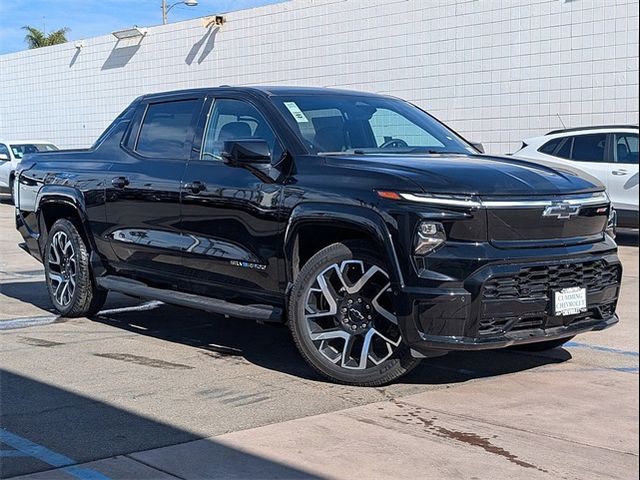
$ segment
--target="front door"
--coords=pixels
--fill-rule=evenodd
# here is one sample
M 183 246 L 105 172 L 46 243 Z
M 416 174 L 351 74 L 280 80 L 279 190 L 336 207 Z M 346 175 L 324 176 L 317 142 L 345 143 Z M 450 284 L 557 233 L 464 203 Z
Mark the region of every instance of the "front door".
M 218 98 L 211 101 L 203 133 L 202 148 L 197 158 L 190 160 L 184 175 L 181 193 L 182 205 L 182 232 L 191 238 L 192 243 L 182 260 L 191 277 L 194 290 L 199 293 L 238 302 L 251 302 L 272 301 L 279 297 L 279 280 L 282 268 L 282 245 L 285 225 L 280 210 L 282 188 L 278 180 L 279 174 L 275 166 L 246 167 L 232 166 L 224 162 L 221 155 L 225 141 L 262 138 L 269 144 L 272 158 L 279 158 L 283 150 L 271 127 L 255 106 L 243 100 L 230 98 Z
M 203 98 L 193 97 L 151 99 L 141 105 L 135 114 L 127 137 L 124 141 L 119 161 L 113 163 L 106 177 L 106 215 L 108 226 L 107 233 L 114 255 L 114 264 L 121 273 L 138 276 L 149 282 L 181 286 L 180 278 L 182 274 L 181 257 L 187 241 L 179 230 L 180 216 L 180 184 L 192 147 L 194 132 L 202 107 Z
M 620 133 L 614 135 L 614 157 L 615 163 L 610 165 L 609 188 L 609 192 L 616 208 L 623 211 L 638 211 L 639 178 L 638 157 L 638 134 L 628 133 Z

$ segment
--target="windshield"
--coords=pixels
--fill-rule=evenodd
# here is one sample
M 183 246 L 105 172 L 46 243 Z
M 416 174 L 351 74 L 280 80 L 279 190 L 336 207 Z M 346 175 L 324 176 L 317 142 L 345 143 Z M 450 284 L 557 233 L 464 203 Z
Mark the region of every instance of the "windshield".
M 469 144 L 432 117 L 409 103 L 396 99 L 383 97 L 340 94 L 322 94 L 320 95 L 299 95 L 274 97 L 273 101 L 305 145 L 311 154 L 337 154 L 344 153 L 367 154 L 478 153 Z
M 41 152 L 58 150 L 58 148 L 51 144 L 11 144 L 10 147 L 14 157 L 17 159 L 20 159 L 26 154 Z

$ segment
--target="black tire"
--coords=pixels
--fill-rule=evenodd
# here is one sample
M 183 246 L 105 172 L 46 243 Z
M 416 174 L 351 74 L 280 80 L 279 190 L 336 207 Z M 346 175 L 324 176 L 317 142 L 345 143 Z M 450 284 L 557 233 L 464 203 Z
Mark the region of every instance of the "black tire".
M 46 281 L 49 295 L 54 307 L 64 317 L 76 317 L 91 316 L 95 314 L 103 307 L 107 297 L 107 291 L 97 288 L 91 274 L 88 249 L 76 227 L 69 219 L 59 219 L 54 224 L 49 232 L 43 257 Z
M 9 193 L 11 202 L 14 206 L 16 204 L 14 194 L 14 176 L 12 173 L 9 178 Z
M 412 357 L 409 348 L 403 343 L 396 325 L 388 319 L 391 310 L 380 307 L 385 295 L 392 295 L 387 285 L 380 288 L 373 284 L 375 275 L 380 276 L 374 280 L 381 285 L 388 281 L 386 267 L 378 254 L 362 241 L 349 241 L 330 245 L 316 253 L 304 266 L 295 280 L 289 300 L 288 311 L 289 326 L 295 343 L 301 354 L 310 366 L 323 376 L 333 382 L 357 386 L 378 386 L 390 383 L 409 372 L 419 364 L 420 360 Z M 380 292 L 372 301 L 363 293 L 364 287 L 354 294 L 347 291 L 340 294 L 333 289 L 335 305 L 343 305 L 343 309 L 335 306 L 336 315 L 326 312 L 320 312 L 326 329 L 311 325 L 307 316 L 317 315 L 319 309 L 310 314 L 307 303 L 313 294 L 319 296 L 320 302 L 328 298 L 315 288 L 321 273 L 329 271 L 328 276 L 336 275 L 342 279 L 350 272 L 340 274 L 343 265 L 347 269 L 355 268 L 357 261 L 362 261 L 362 279 L 371 271 L 366 266 L 377 267 L 376 272 L 362 285 Z M 313 341 L 311 336 L 334 331 L 349 338 L 335 338 Z M 360 355 L 355 359 L 351 358 L 352 348 L 348 349 L 348 361 L 344 362 L 348 341 Z M 331 361 L 321 350 L 335 355 L 338 360 Z M 387 348 L 382 357 L 374 349 Z M 350 331 L 355 326 L 350 322 L 359 322 L 356 333 Z M 353 303 L 352 307 L 346 309 L 347 296 Z M 337 342 L 337 348 L 331 345 L 323 346 L 325 342 Z M 380 363 L 376 364 L 370 356 L 376 356 Z M 330 270 L 335 265 L 342 265 L 338 270 Z M 364 298 L 357 306 L 361 293 Z M 351 287 L 358 285 L 356 281 L 351 283 Z M 378 330 L 387 336 L 378 335 Z
M 562 346 L 566 343 L 572 340 L 574 338 L 573 336 L 564 338 L 546 341 L 534 343 L 513 346 L 512 348 L 515 350 L 527 351 L 532 352 L 541 352 L 557 348 Z

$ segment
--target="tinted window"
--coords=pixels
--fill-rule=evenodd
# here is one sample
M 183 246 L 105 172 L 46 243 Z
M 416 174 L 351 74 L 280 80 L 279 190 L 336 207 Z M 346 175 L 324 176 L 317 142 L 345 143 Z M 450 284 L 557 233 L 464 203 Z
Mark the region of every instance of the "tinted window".
M 538 151 L 545 154 L 552 155 L 562 140 L 562 138 L 558 138 L 549 141 L 539 148 Z
M 294 131 L 312 154 L 335 154 L 358 151 L 360 155 L 385 153 L 394 155 L 424 153 L 476 153 L 476 150 L 450 130 L 426 113 L 409 103 L 396 99 L 385 97 L 344 94 L 328 92 L 316 95 L 309 94 L 290 96 L 272 97 L 272 100 Z
M 639 153 L 638 140 L 638 134 L 616 134 L 615 150 L 614 155 L 615 153 L 616 162 L 628 164 L 638 164 Z
M 380 108 L 370 117 L 369 123 L 375 138 L 377 146 L 379 147 L 396 139 L 400 140 L 408 145 L 419 145 L 422 147 L 427 147 L 444 148 L 443 143 L 439 141 L 432 135 L 405 117 L 394 111 L 388 109 Z
M 556 152 L 555 156 L 562 158 L 569 159 L 571 158 L 571 153 L 573 142 L 573 137 L 569 137 L 564 139 L 564 141 L 557 152 Z
M 6 145 L 0 143 L 0 154 L 3 154 L 7 156 L 7 159 L 3 161 L 9 160 L 8 159 L 10 158 L 9 151 Z
M 152 104 L 148 105 L 137 142 L 136 151 L 142 155 L 149 157 L 187 159 L 189 152 L 189 148 L 193 135 L 192 125 L 194 116 L 198 113 L 199 100 L 195 99 Z
M 605 151 L 607 134 L 593 134 L 591 135 L 581 135 L 575 136 L 573 146 L 571 158 L 576 161 L 593 162 L 605 162 Z
M 273 152 L 279 148 L 273 131 L 261 113 L 252 105 L 244 101 L 229 99 L 218 99 L 213 102 L 204 137 L 202 152 L 202 159 L 209 159 L 220 160 L 225 141 L 253 139 L 262 139 L 268 143 L 271 153 L 275 158 L 279 152 Z

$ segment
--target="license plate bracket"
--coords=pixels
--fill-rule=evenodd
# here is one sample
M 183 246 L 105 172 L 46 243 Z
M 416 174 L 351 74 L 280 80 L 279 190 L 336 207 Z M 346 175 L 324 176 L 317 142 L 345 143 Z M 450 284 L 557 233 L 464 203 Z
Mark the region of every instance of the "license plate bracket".
M 552 292 L 553 304 L 553 311 L 555 316 L 562 316 L 575 315 L 587 311 L 587 299 L 586 288 L 580 287 L 572 287 L 559 290 L 555 290 Z

